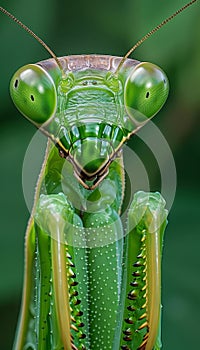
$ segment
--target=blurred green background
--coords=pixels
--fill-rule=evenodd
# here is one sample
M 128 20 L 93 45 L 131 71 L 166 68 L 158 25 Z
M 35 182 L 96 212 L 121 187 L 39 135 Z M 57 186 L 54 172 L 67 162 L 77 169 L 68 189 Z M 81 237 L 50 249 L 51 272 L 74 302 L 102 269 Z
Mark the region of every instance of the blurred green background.
M 199 120 L 200 104 L 200 20 L 200 4 L 199 2 L 161 30 L 138 49 L 133 56 L 137 59 L 155 63 L 163 68 L 170 80 L 170 95 L 166 105 L 154 120 L 164 135 L 173 152 L 177 168 L 178 180 L 177 194 L 170 214 L 168 228 L 166 232 L 163 265 L 163 350 L 179 349 L 184 350 L 199 348 L 200 279 L 200 196 L 199 173 L 200 151 L 200 124 Z M 23 159 L 29 142 L 35 131 L 34 127 L 21 117 L 14 107 L 9 96 L 9 82 L 12 75 L 19 67 L 27 63 L 33 63 L 49 57 L 39 44 L 5 16 L 0 13 L 0 42 L 1 46 L 0 91 L 0 115 L 1 119 L 0 138 L 1 159 L 0 164 L 0 199 L 1 203 L 0 260 L 0 349 L 11 350 L 20 303 L 23 275 L 23 250 L 25 229 L 29 214 L 24 201 L 21 180 Z M 78 1 L 39 0 L 29 1 L 21 0 L 15 1 L 9 0 L 1 3 L 44 39 L 49 46 L 59 55 L 86 53 L 98 53 L 116 55 L 122 55 L 139 39 L 162 20 L 184 4 L 187 0 L 124 0 Z

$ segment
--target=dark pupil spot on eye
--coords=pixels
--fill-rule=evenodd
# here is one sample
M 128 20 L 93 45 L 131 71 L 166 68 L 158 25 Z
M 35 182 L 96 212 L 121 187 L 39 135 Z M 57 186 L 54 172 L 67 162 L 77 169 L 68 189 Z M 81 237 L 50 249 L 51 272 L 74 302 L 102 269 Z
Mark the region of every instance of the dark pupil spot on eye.
M 32 101 L 35 101 L 35 99 L 33 95 L 30 96 L 30 97 Z
M 149 98 L 150 94 L 148 91 L 146 94 L 146 98 Z
M 14 85 L 15 89 L 16 88 L 18 87 L 18 83 L 19 83 L 18 79 L 16 79 Z

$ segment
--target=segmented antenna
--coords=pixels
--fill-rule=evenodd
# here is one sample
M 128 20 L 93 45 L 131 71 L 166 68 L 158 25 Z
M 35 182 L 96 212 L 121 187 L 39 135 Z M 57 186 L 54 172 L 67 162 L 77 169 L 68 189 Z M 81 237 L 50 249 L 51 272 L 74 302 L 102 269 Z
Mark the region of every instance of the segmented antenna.
M 23 23 L 19 20 L 13 15 L 5 9 L 4 8 L 0 6 L 0 11 L 6 15 L 19 25 L 22 28 L 42 45 L 49 53 L 54 59 L 59 67 L 62 73 L 64 74 L 62 66 L 58 59 L 56 55 L 44 41 L 39 37 L 29 28 Z
M 198 0 L 192 0 L 174 13 L 166 19 L 164 20 L 158 25 L 149 32 L 136 43 L 126 54 L 122 59 L 119 64 L 115 72 L 115 74 L 117 74 L 121 68 L 125 61 L 130 55 L 133 51 L 134 51 L 145 41 L 151 36 L 154 34 L 165 25 L 173 19 L 187 8 L 197 1 Z

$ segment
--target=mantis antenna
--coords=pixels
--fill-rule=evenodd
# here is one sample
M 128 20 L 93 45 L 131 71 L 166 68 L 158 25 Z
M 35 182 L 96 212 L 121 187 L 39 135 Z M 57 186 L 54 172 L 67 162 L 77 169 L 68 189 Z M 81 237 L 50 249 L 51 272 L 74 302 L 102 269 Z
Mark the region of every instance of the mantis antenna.
M 145 41 L 159 30 L 165 25 L 173 19 L 187 8 L 197 1 L 198 0 L 192 0 L 174 13 L 166 19 L 164 20 L 154 28 L 150 31 L 135 44 L 125 55 L 120 62 L 115 72 L 115 74 L 117 74 L 121 68 L 125 61 L 131 54 L 134 51 Z M 39 37 L 28 27 L 19 20 L 13 15 L 5 9 L 4 8 L 0 6 L 0 11 L 9 17 L 27 32 L 41 44 L 49 53 L 55 60 L 59 67 L 62 73 L 64 74 L 62 66 L 58 59 L 56 55 L 44 41 Z
M 60 62 L 59 61 L 58 57 L 56 55 L 45 42 L 32 31 L 32 30 L 19 20 L 13 15 L 5 9 L 4 8 L 0 6 L 0 11 L 6 15 L 19 25 L 22 28 L 27 32 L 43 46 L 55 60 L 61 71 L 64 74 L 62 66 Z
M 125 55 L 120 62 L 115 72 L 115 74 L 117 74 L 121 68 L 125 61 L 130 55 L 133 51 L 134 51 L 145 41 L 159 30 L 165 25 L 173 19 L 187 8 L 197 1 L 198 0 L 192 0 L 174 13 L 166 19 L 164 20 L 154 28 L 150 31 L 135 44 Z

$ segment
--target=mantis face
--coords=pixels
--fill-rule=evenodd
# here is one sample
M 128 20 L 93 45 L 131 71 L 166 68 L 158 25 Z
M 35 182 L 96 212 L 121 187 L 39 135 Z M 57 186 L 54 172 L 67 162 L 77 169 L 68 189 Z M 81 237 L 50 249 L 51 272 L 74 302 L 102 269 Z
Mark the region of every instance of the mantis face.
M 109 166 L 115 158 L 125 141 L 129 138 L 161 109 L 168 96 L 168 81 L 166 75 L 160 68 L 153 64 L 145 62 L 142 63 L 128 59 L 118 74 L 114 73 L 120 58 L 109 56 L 71 56 L 76 57 L 74 67 L 70 66 L 70 57 L 61 58 L 61 63 L 64 67 L 64 78 L 53 60 L 44 61 L 37 64 L 31 64 L 21 68 L 15 73 L 11 81 L 11 95 L 14 103 L 22 114 L 51 138 L 58 148 L 61 156 L 69 160 L 73 165 L 75 175 L 85 188 L 92 189 L 96 187 L 108 173 Z

